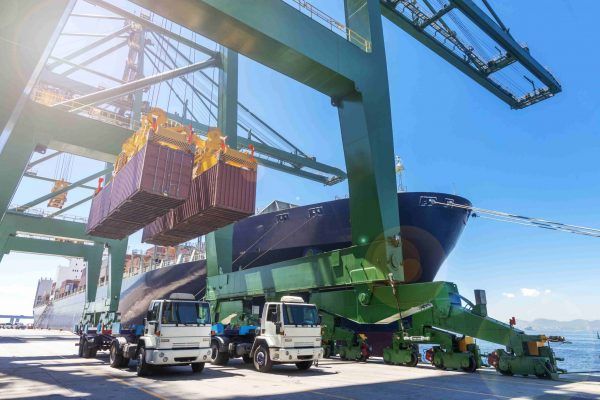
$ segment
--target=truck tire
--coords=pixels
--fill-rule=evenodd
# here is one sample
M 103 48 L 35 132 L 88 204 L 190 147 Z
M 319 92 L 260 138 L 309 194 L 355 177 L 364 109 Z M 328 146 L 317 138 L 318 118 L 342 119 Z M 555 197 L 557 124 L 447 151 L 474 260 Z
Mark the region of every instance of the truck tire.
M 200 373 L 203 371 L 205 364 L 206 363 L 192 363 L 191 366 L 193 373 Z
M 312 360 L 310 361 L 304 361 L 295 363 L 296 367 L 300 370 L 307 370 L 313 365 L 313 361 Z
M 83 336 L 81 336 L 79 341 L 78 350 L 78 355 L 79 357 L 83 357 L 83 340 L 84 342 Z
M 119 351 L 119 344 L 117 341 L 113 341 L 111 345 L 110 352 L 109 354 L 110 366 L 114 368 L 121 368 L 125 366 L 124 363 L 124 358 L 121 351 Z M 127 360 L 127 364 L 128 362 L 130 360 Z
M 211 363 L 215 365 L 219 365 L 223 366 L 227 364 L 229 360 L 229 356 L 228 353 L 224 352 L 219 352 L 219 346 L 217 342 L 213 341 L 211 345 Z
M 146 361 L 146 349 L 143 347 L 139 349 L 137 358 L 138 362 L 136 369 L 137 376 L 141 377 L 149 375 L 151 371 L 151 367 Z
M 256 349 L 253 356 L 253 360 L 255 369 L 261 373 L 265 373 L 270 371 L 272 367 L 272 360 L 270 359 L 269 348 L 264 344 L 260 344 Z
M 88 341 L 84 339 L 81 352 L 82 352 L 82 357 L 85 358 L 92 358 L 90 346 Z

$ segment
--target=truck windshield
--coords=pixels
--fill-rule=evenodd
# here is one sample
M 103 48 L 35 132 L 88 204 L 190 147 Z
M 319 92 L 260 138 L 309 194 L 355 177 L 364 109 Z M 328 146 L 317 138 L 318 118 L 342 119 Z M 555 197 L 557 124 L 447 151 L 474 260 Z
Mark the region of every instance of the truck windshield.
M 210 324 L 210 316 L 208 304 L 204 303 L 190 302 L 164 302 L 163 307 L 162 324 Z
M 283 304 L 284 325 L 318 325 L 318 316 L 317 309 L 314 305 L 298 304 Z

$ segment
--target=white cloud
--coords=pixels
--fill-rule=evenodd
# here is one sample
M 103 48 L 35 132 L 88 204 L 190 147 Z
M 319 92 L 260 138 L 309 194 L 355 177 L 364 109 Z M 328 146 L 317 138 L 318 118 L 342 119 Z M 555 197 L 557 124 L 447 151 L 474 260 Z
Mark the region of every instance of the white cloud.
M 526 297 L 537 297 L 542 293 L 538 290 L 533 288 L 521 288 L 520 290 L 522 295 Z
M 551 292 L 551 290 L 550 289 L 546 289 L 545 291 L 544 289 L 544 294 L 550 294 Z
M 508 292 L 503 292 L 502 295 L 507 298 L 514 298 L 516 294 Z

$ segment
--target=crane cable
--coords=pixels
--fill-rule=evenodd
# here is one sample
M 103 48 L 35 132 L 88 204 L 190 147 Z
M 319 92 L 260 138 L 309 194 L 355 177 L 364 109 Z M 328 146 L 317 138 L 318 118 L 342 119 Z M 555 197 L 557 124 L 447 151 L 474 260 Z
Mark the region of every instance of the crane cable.
M 433 205 L 463 209 L 471 212 L 471 217 L 478 217 L 502 222 L 506 222 L 535 227 L 566 232 L 576 234 L 600 238 L 600 229 L 568 224 L 536 218 L 523 216 L 504 212 L 485 209 L 456 203 L 452 201 L 444 202 L 440 202 L 434 199 L 429 199 L 428 205 Z

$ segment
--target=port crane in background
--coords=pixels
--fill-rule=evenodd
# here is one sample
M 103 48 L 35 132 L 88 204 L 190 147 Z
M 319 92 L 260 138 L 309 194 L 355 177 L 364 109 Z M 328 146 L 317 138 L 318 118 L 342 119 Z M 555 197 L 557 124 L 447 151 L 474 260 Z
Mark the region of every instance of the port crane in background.
M 352 359 L 364 349 L 356 331 L 339 326 L 341 318 L 358 323 L 398 323 L 398 330 L 385 354 L 386 363 L 415 365 L 417 344 L 438 343 L 430 355 L 434 365 L 473 371 L 482 363 L 470 336 L 504 345 L 489 360 L 503 374 L 531 374 L 554 379 L 559 371 L 554 356 L 543 336 L 529 335 L 488 317 L 484 292 L 477 292 L 474 304 L 460 294 L 456 285 L 448 282 L 405 284 L 395 189 L 393 143 L 385 51 L 383 43 L 382 16 L 390 20 L 513 108 L 524 108 L 554 95 L 562 89 L 553 76 L 532 57 L 529 50 L 517 44 L 485 0 L 486 12 L 470 0 L 451 0 L 447 3 L 427 1 L 344 0 L 346 23 L 338 23 L 304 1 L 257 1 L 242 8 L 236 0 L 198 0 L 191 2 L 158 2 L 151 0 L 132 1 L 159 16 L 231 49 L 219 55 L 204 46 L 201 50 L 212 60 L 221 56 L 217 124 L 228 136 L 230 146 L 238 146 L 237 52 L 329 96 L 338 111 L 349 187 L 353 246 L 343 249 L 234 273 L 231 269 L 231 229 L 222 229 L 209 236 L 207 299 L 211 300 L 217 315 L 225 308 L 243 313 L 245 300 L 254 296 L 269 300 L 285 294 L 302 295 L 319 306 L 329 330 L 324 337 L 334 351 Z M 122 82 L 123 91 L 106 89 L 104 98 L 96 92 L 79 97 L 90 104 L 67 99 L 52 109 L 27 100 L 50 51 L 33 38 L 25 38 L 21 43 L 3 42 L 5 54 L 16 54 L 15 45 L 30 49 L 28 58 L 6 66 L 8 75 L 20 76 L 10 69 L 19 68 L 28 78 L 2 83 L 6 98 L 2 100 L 0 118 L 8 123 L 0 139 L 0 167 L 11 171 L 2 178 L 3 187 L 16 188 L 36 145 L 112 162 L 120 144 L 130 133 L 129 129 L 82 117 L 81 110 L 106 100 L 139 95 L 140 86 L 130 92 L 136 81 Z M 16 210 L 5 213 L 1 228 L 4 249 L 32 250 L 32 242 L 14 241 L 16 231 L 50 234 L 89 240 L 91 254 L 82 254 L 82 245 L 69 252 L 97 259 L 105 243 L 111 250 L 111 296 L 103 310 L 116 311 L 120 286 L 118 269 L 122 264 L 126 240 L 113 242 L 87 236 L 72 225 L 60 227 L 61 220 L 33 220 Z M 65 0 L 47 2 L 40 29 L 53 44 L 74 4 Z M 64 254 L 69 246 L 62 244 L 44 247 L 47 254 Z M 111 167 L 76 183 L 81 185 L 110 171 Z M 0 209 L 6 210 L 13 193 L 0 198 Z M 31 4 L 22 1 L 19 10 L 26 16 Z M 492 58 L 483 54 L 490 44 L 497 50 Z M 146 79 L 146 84 L 161 78 L 159 73 Z M 93 4 L 109 7 L 109 2 L 91 0 Z M 527 84 L 524 90 L 520 71 L 525 71 Z M 20 30 L 10 24 L 2 29 Z

